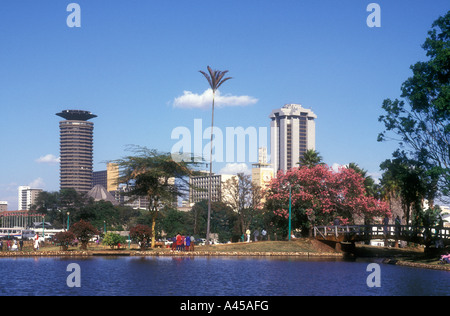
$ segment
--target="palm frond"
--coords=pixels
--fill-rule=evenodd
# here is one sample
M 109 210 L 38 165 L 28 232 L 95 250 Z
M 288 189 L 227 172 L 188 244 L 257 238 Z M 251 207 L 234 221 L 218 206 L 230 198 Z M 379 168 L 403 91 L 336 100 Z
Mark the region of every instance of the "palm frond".
M 217 89 L 226 81 L 230 79 L 232 79 L 232 77 L 229 77 L 224 79 L 217 85 Z
M 222 71 L 217 70 L 213 70 L 210 66 L 207 66 L 208 71 L 209 75 L 203 71 L 198 71 L 203 74 L 208 81 L 208 82 L 210 86 L 214 93 L 225 81 L 226 81 L 233 78 L 229 77 L 224 79 L 223 78 L 228 72 L 228 70 Z
M 203 74 L 207 80 L 212 90 L 213 88 L 214 90 L 214 87 L 213 82 L 212 82 L 210 77 L 204 72 L 200 70 L 199 72 Z

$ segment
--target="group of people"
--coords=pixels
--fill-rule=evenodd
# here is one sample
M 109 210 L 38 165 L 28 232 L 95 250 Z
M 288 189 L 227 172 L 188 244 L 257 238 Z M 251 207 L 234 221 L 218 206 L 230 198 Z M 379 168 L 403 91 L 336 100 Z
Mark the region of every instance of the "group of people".
M 266 238 L 267 232 L 264 228 L 260 233 L 258 229 L 257 229 L 253 231 L 254 240 L 255 242 L 259 240 L 265 240 Z M 252 234 L 250 229 L 247 229 L 244 235 L 242 235 L 241 239 L 242 241 L 246 240 L 246 242 L 250 242 L 251 236 Z
M 0 240 L 0 251 L 5 251 L 3 250 L 10 251 L 21 251 L 23 250 L 24 242 L 23 237 L 22 239 L 16 240 L 17 239 Z M 34 250 L 39 250 L 40 244 L 39 236 L 37 233 L 33 240 L 33 246 Z
M 178 233 L 174 238 L 173 236 L 172 250 L 175 251 L 194 251 L 194 247 L 195 239 L 193 236 L 188 236 L 190 235 L 185 236 Z
M 6 240 L 5 242 L 1 240 L 0 241 L 0 251 L 3 251 L 4 246 L 6 246 L 6 250 L 9 251 L 22 251 L 23 247 L 23 241 L 22 239 L 17 242 L 17 240 Z

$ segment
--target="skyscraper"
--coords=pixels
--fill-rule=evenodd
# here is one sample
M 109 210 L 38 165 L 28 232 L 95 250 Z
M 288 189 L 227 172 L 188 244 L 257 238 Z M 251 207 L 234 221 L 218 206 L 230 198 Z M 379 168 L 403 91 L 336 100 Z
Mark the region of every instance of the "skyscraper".
M 287 104 L 279 109 L 273 110 L 269 117 L 271 120 L 271 163 L 276 174 L 280 170 L 285 171 L 294 167 L 298 167 L 298 162 L 305 152 L 310 149 L 315 149 L 315 119 L 318 117 L 309 109 L 304 109 L 300 104 Z
M 77 110 L 65 110 L 60 113 L 55 114 L 65 119 L 59 123 L 60 129 L 60 189 L 65 189 L 72 188 L 81 193 L 87 192 L 92 188 L 93 174 L 93 132 L 94 124 L 87 121 L 98 116 L 87 111 Z

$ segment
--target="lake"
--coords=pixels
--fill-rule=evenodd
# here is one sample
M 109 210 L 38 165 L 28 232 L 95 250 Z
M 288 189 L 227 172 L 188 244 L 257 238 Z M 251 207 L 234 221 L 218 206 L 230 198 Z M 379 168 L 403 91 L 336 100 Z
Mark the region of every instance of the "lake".
M 5 296 L 47 295 L 56 296 L 62 295 L 139 296 L 251 296 L 358 295 L 406 296 L 425 295 L 450 295 L 450 273 L 445 271 L 421 269 L 383 264 L 379 261 L 332 259 L 313 259 L 292 257 L 272 258 L 238 257 L 106 257 L 68 258 L 28 257 L 26 258 L 0 258 L 0 295 Z M 372 270 L 366 270 L 371 262 L 379 263 L 379 287 L 368 287 L 367 279 L 372 279 Z M 73 281 L 79 280 L 80 287 L 68 287 L 68 280 Z M 73 262 L 79 269 L 66 269 Z

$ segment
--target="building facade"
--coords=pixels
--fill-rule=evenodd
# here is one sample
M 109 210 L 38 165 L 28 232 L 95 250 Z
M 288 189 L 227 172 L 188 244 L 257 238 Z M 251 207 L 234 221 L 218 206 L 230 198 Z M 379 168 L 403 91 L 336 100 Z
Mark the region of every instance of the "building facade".
M 0 212 L 4 212 L 8 211 L 8 202 L 6 201 L 0 201 Z
M 205 176 L 199 176 L 191 177 L 190 180 L 189 203 L 192 205 L 203 200 L 208 200 L 209 174 L 205 173 Z M 223 201 L 222 185 L 228 180 L 230 179 L 235 175 L 229 175 L 219 174 L 217 175 L 213 174 L 211 178 L 212 185 L 211 196 L 211 201 L 215 202 L 219 201 Z
M 95 187 L 96 185 L 100 185 L 105 188 L 107 187 L 107 170 L 103 170 L 101 171 L 94 171 L 93 174 L 93 181 L 92 186 Z
M 273 110 L 269 117 L 271 121 L 271 163 L 276 174 L 280 170 L 284 172 L 294 167 L 298 167 L 298 163 L 306 151 L 311 149 L 315 151 L 315 119 L 318 117 L 309 109 L 304 109 L 300 104 L 287 104 L 279 109 Z
M 74 110 L 65 110 L 60 113 L 55 114 L 65 119 L 59 123 L 60 129 L 60 189 L 67 189 L 72 188 L 81 193 L 86 193 L 93 187 L 93 134 L 94 124 L 87 121 L 97 116 L 88 111 Z
M 41 189 L 32 189 L 31 187 L 27 186 L 19 186 L 18 189 L 18 210 L 30 210 L 32 205 L 34 205 L 39 195 L 43 190 Z
M 144 209 L 148 210 L 150 204 L 148 198 L 145 196 L 129 196 L 128 194 L 132 188 L 130 188 L 126 186 L 120 186 L 116 189 L 118 190 L 109 191 L 114 197 L 118 204 L 130 207 L 134 209 Z
M 106 164 L 107 169 L 106 170 L 98 171 L 94 171 L 93 174 L 93 187 L 96 185 L 101 185 L 109 192 L 115 191 L 118 190 L 119 186 L 119 167 L 117 163 L 107 163 L 107 166 Z
M 258 163 L 252 164 L 252 183 L 256 186 L 263 188 L 267 187 L 270 181 L 274 176 L 274 172 L 271 164 L 268 163 L 267 154 L 267 147 L 260 147 L 259 150 Z

